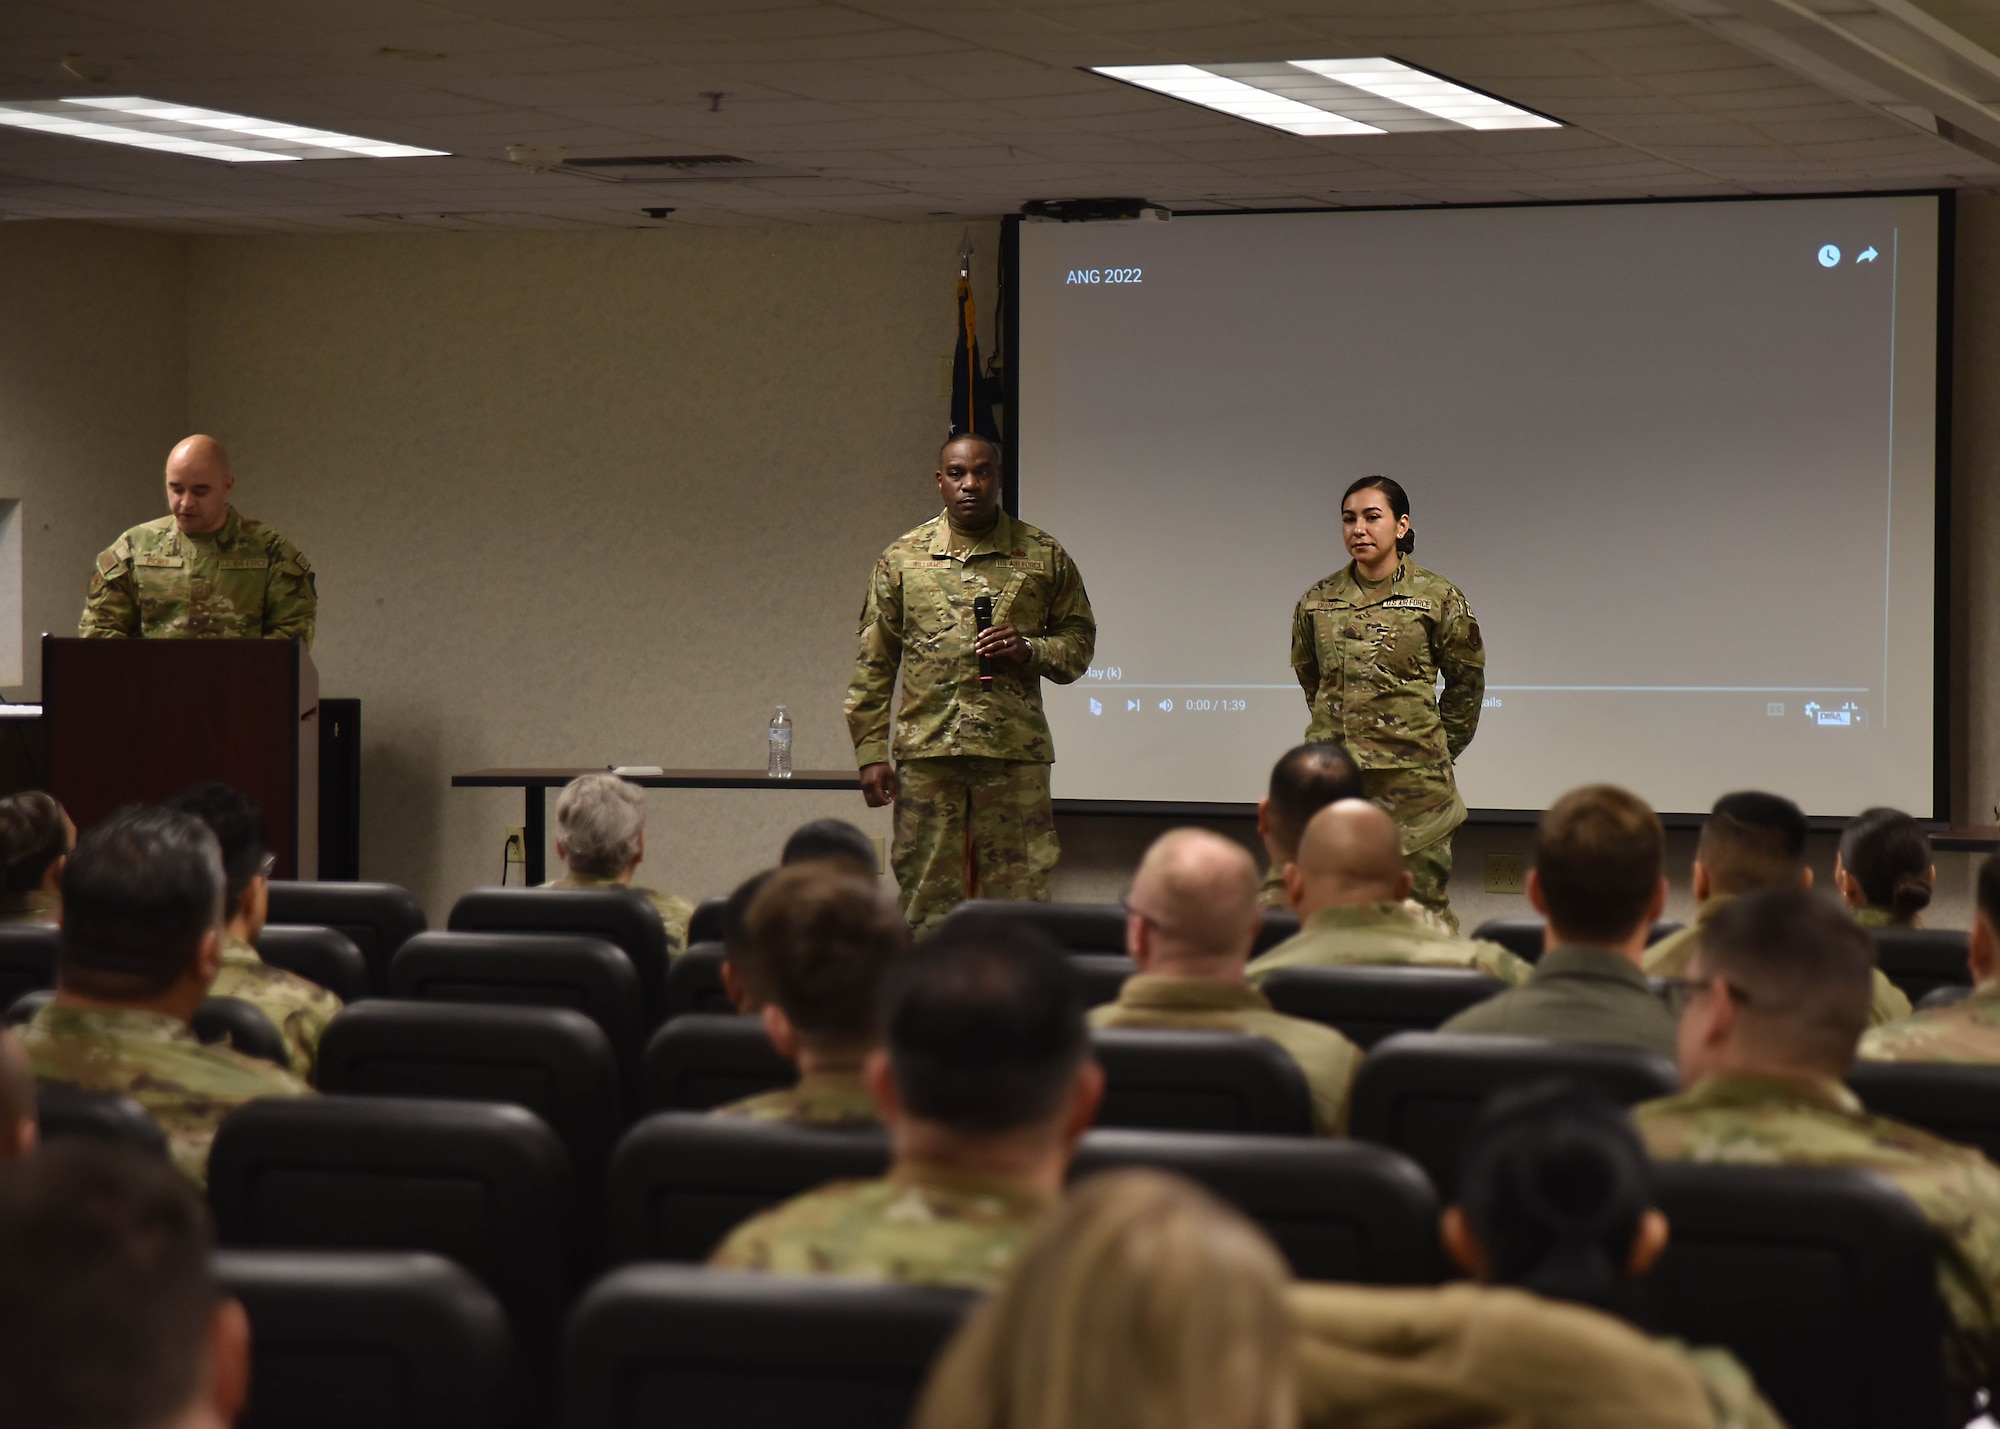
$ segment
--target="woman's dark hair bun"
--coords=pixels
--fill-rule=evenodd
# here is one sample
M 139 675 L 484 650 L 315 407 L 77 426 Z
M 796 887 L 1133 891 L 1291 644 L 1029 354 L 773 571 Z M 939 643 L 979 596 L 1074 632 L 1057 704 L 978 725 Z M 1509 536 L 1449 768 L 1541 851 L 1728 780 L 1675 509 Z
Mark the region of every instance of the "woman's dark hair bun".
M 1899 920 L 1911 918 L 1922 912 L 1931 902 L 1933 894 L 1932 886 L 1926 878 L 1906 873 L 1896 878 L 1889 906 L 1892 915 Z

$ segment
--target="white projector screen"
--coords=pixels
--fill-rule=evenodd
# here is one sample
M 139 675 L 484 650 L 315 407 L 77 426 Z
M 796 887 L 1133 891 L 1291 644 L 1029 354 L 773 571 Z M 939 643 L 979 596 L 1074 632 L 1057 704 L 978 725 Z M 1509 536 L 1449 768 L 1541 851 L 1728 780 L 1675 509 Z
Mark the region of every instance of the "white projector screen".
M 1258 797 L 1276 756 L 1304 736 L 1308 706 L 1289 666 L 1290 616 L 1306 587 L 1345 565 L 1337 503 L 1352 478 L 1385 473 L 1410 491 L 1418 563 L 1456 583 L 1480 620 L 1487 652 L 1487 696 L 1476 740 L 1456 767 L 1465 801 L 1476 809 L 1535 810 L 1581 782 L 1616 781 L 1670 813 L 1700 813 L 1728 789 L 1766 787 L 1825 817 L 1886 803 L 1928 818 L 1935 806 L 1940 198 L 1919 196 L 1198 216 L 1163 222 L 1023 223 L 1018 230 L 1018 513 L 1064 543 L 1078 562 L 1101 624 L 1093 668 L 1072 687 L 1045 686 L 1057 750 L 1053 792 L 1064 800 L 1242 804 Z

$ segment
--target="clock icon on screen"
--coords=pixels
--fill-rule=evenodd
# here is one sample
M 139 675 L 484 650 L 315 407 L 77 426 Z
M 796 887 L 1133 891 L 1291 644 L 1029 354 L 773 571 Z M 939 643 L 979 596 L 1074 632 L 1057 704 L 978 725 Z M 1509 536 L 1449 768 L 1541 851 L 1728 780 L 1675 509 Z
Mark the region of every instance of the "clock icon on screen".
M 1826 244 L 1818 250 L 1818 260 L 1822 266 L 1830 268 L 1838 265 L 1841 259 L 1841 250 L 1833 244 Z

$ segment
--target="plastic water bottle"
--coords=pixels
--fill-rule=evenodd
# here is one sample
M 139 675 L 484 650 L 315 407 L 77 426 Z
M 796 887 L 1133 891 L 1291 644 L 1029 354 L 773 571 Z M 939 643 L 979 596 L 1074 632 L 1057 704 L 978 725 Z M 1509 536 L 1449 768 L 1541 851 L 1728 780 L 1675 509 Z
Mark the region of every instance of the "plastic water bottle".
M 785 705 L 780 704 L 769 725 L 767 775 L 772 778 L 790 778 L 793 774 L 792 754 L 793 740 L 793 724 L 787 713 Z

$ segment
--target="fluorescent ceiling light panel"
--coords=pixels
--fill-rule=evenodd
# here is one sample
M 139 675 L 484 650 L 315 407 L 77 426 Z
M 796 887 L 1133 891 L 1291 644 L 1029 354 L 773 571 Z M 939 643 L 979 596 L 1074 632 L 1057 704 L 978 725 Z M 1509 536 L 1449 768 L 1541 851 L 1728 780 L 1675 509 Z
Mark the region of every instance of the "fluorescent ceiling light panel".
M 1190 64 L 1094 67 L 1096 73 L 1299 136 L 1320 136 L 1382 133 L 1381 129 Z
M 444 152 L 136 96 L 0 102 L 0 125 L 229 162 L 286 162 L 314 159 L 436 157 Z
M 1465 127 L 1480 130 L 1547 128 L 1560 127 L 1557 122 L 1391 59 L 1378 57 L 1346 60 L 1292 60 L 1294 66 Z

